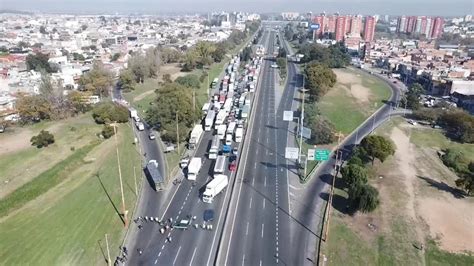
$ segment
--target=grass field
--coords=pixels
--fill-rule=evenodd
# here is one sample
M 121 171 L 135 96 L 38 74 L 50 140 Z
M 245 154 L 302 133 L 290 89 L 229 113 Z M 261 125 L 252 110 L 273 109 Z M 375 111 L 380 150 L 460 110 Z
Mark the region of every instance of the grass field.
M 320 100 L 317 105 L 322 114 L 332 121 L 338 131 L 347 134 L 351 132 L 381 106 L 383 100 L 387 100 L 390 96 L 390 88 L 382 81 L 362 71 L 350 68 L 336 70 L 345 78 L 339 77 L 335 86 L 324 96 Z M 352 93 L 352 90 L 365 90 L 364 95 L 359 97 L 357 93 Z M 351 87 L 355 85 L 359 86 L 356 89 Z
M 116 254 L 124 233 L 124 229 L 121 218 L 117 213 L 121 208 L 120 193 L 114 138 L 105 141 L 88 153 L 85 159 L 86 163 L 70 171 L 68 176 L 56 186 L 52 186 L 48 191 L 9 216 L 0 218 L 0 260 L 7 265 L 69 265 L 73 264 L 88 265 L 104 264 L 105 243 L 104 235 L 108 234 L 112 257 Z M 133 209 L 136 199 L 134 184 L 134 165 L 138 177 L 142 176 L 139 156 L 132 142 L 133 137 L 129 125 L 120 125 L 118 133 L 119 147 L 126 205 L 129 210 Z
M 0 135 L 0 142 L 17 141 L 15 152 L 0 155 L 0 180 L 3 184 L 3 188 L 0 194 L 0 198 L 34 178 L 40 173 L 46 171 L 65 158 L 73 154 L 73 149 L 77 150 L 98 139 L 97 135 L 101 130 L 103 126 L 95 124 L 89 113 L 60 121 L 38 123 L 32 126 L 21 128 L 14 128 L 12 132 L 5 133 Z M 49 130 L 55 137 L 55 143 L 43 149 L 39 149 L 30 145 L 29 140 L 31 136 L 37 134 L 41 129 Z M 17 171 L 21 169 L 24 171 Z

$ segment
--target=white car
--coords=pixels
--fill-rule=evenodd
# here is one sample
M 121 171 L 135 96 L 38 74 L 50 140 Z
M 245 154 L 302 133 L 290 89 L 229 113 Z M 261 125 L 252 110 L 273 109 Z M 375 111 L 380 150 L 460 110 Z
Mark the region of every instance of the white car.
M 149 135 L 149 139 L 151 140 L 155 140 L 156 138 L 155 134 L 154 133 L 150 133 Z
M 271 67 L 274 68 L 278 68 L 278 65 L 276 64 L 272 64 Z

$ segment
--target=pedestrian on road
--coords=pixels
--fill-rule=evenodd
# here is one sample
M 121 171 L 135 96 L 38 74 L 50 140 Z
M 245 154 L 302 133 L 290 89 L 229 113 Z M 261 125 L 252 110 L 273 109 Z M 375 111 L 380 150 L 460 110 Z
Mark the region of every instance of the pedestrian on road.
M 142 230 L 140 229 L 142 229 L 142 225 L 138 225 L 138 229 Z

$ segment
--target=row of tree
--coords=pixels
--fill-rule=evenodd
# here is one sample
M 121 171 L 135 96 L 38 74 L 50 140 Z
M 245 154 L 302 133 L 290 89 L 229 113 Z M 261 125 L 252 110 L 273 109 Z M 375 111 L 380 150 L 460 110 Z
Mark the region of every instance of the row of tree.
M 126 92 L 133 90 L 135 85 L 138 83 L 143 83 L 145 79 L 157 77 L 162 58 L 159 48 L 149 48 L 143 54 L 141 53 L 132 54 L 130 58 L 127 63 L 127 67 L 121 71 L 119 75 L 118 84 L 119 88 Z
M 367 168 L 367 163 L 372 161 L 372 165 L 375 159 L 378 159 L 382 162 L 386 160 L 388 156 L 393 155 L 395 151 L 395 147 L 392 141 L 381 136 L 375 135 L 371 135 L 364 138 L 361 142 L 359 147 L 355 148 L 351 157 L 346 166 L 341 171 L 342 178 L 346 185 L 348 190 L 349 199 L 354 209 L 364 212 L 370 212 L 376 209 L 380 202 L 378 190 L 369 184 L 368 185 L 369 176 Z
M 457 149 L 447 149 L 441 157 L 444 164 L 455 172 L 458 178 L 455 182 L 456 186 L 464 190 L 468 196 L 474 194 L 474 161 L 470 161 L 463 152 Z
M 328 47 L 315 43 L 302 45 L 299 50 L 298 53 L 303 55 L 300 62 L 305 63 L 315 61 L 326 66 L 330 68 L 341 68 L 347 66 L 350 62 L 351 58 L 346 48 L 342 42 L 337 43 Z

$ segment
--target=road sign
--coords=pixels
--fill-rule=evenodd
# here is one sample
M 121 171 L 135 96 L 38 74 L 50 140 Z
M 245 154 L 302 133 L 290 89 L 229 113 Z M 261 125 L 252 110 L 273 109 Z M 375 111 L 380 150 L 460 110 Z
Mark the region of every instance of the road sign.
M 309 161 L 314 161 L 315 159 L 315 151 L 317 150 L 313 149 L 308 149 L 308 153 L 307 158 Z
M 309 27 L 314 30 L 318 30 L 320 27 L 320 25 L 318 24 L 313 24 Z
M 285 152 L 285 158 L 288 159 L 298 159 L 299 149 L 299 148 L 290 147 L 286 147 Z
M 284 121 L 292 121 L 293 119 L 293 111 L 284 111 L 283 118 Z
M 316 150 L 315 153 L 315 159 L 318 161 L 325 161 L 329 160 L 330 151 L 325 149 L 321 150 Z
M 304 127 L 302 127 L 302 134 L 303 138 L 310 139 L 311 137 L 311 129 Z

